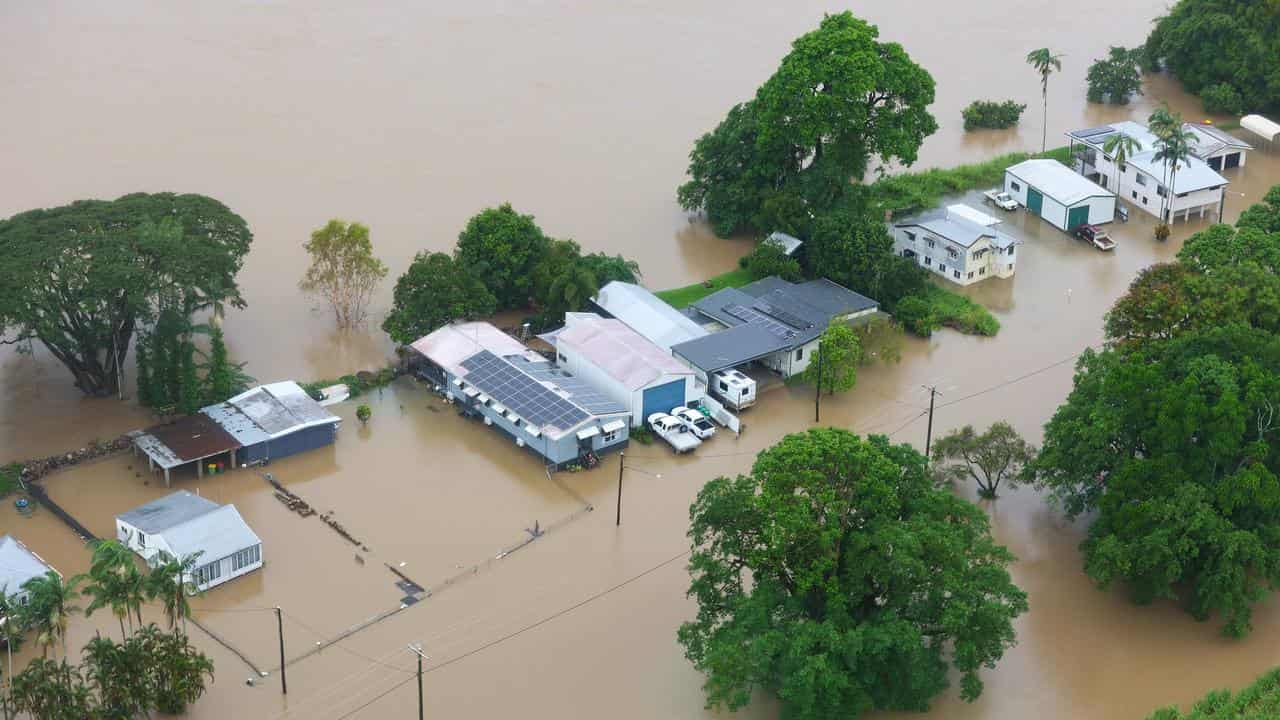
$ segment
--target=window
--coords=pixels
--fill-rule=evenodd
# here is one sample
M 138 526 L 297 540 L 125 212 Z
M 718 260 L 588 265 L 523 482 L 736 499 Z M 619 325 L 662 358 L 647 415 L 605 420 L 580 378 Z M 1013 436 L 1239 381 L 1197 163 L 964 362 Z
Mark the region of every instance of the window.
M 946 265 L 941 263 L 939 265 L 939 271 L 943 273 L 947 272 L 946 271 Z
M 1140 186 L 1147 186 L 1147 181 L 1146 176 L 1141 173 L 1136 173 L 1136 184 Z
M 984 248 L 974 252 L 972 256 L 975 260 L 979 259 L 985 255 L 988 251 L 988 248 Z
M 934 248 L 936 245 L 935 241 L 932 239 L 926 239 L 926 246 L 930 248 Z
M 803 354 L 804 348 L 802 347 L 796 350 L 795 355 L 795 361 L 799 361 L 803 359 Z
M 140 547 L 145 548 L 146 546 L 146 534 L 139 531 L 138 535 L 139 539 L 139 543 Z
M 728 392 L 729 389 L 726 383 L 722 380 L 718 382 L 719 390 L 723 392 Z
M 1137 199 L 1138 197 L 1136 190 L 1135 191 L 1131 191 L 1132 199 Z
M 1011 273 L 1014 269 L 1014 266 L 1015 265 L 1011 264 L 1009 266 L 1009 270 Z
M 924 259 L 924 263 L 927 267 L 932 265 L 932 260 L 931 258 L 926 256 Z
M 1010 182 L 1010 186 L 1013 192 L 1020 192 L 1022 188 L 1018 182 Z
M 975 274 L 973 271 L 969 271 L 967 275 L 967 279 L 973 279 Z
M 961 278 L 961 274 L 959 270 L 953 270 L 953 278 L 955 279 L 959 279 Z M 970 277 L 972 277 L 972 273 L 970 273 Z
M 985 267 L 980 267 L 978 273 L 980 275 L 984 275 L 985 273 Z M 970 277 L 972 277 L 972 273 L 970 273 Z
M 1141 201 L 1143 205 L 1147 205 L 1148 203 L 1148 198 L 1144 195 L 1141 199 Z
M 215 561 L 197 568 L 196 573 L 196 585 L 204 585 L 220 577 L 221 573 L 220 561 Z
M 1157 184 L 1157 195 L 1161 197 L 1166 197 L 1166 188 L 1162 185 Z
M 232 570 L 237 571 L 249 566 L 256 564 L 260 558 L 260 545 L 256 545 L 249 548 L 239 551 L 232 556 Z
M 604 433 L 602 437 L 602 442 L 605 444 L 610 444 L 616 442 L 618 438 L 619 433 L 618 429 L 610 432 Z
M 1012 255 L 1014 254 L 1015 250 L 1015 246 L 1011 245 L 1007 250 L 1007 254 Z
M 947 250 L 949 256 L 954 259 L 958 258 L 959 254 L 957 249 L 953 247 L 948 247 Z

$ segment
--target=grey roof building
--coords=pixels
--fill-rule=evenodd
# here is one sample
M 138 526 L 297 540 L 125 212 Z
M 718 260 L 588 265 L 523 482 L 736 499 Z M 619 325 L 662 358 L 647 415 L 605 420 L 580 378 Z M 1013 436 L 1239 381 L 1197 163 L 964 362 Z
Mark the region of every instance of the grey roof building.
M 35 553 L 30 550 L 20 541 L 9 534 L 0 537 L 0 592 L 19 604 L 26 604 L 29 595 L 21 588 L 27 581 L 44 575 L 53 568 Z
M 834 321 L 847 320 L 874 313 L 879 307 L 875 301 L 829 280 L 819 279 L 797 284 L 770 276 L 740 288 L 724 288 L 694 303 L 692 307 L 702 316 L 720 328 L 706 336 L 674 345 L 671 352 L 702 372 L 708 374 L 758 360 L 787 377 L 803 371 L 820 335 Z
M 243 519 L 234 505 L 222 505 L 186 491 L 178 491 L 116 516 L 117 536 L 121 543 L 141 556 L 150 564 L 160 563 L 165 555 L 179 559 L 194 555 L 199 558 L 188 580 L 199 590 L 205 590 L 262 566 L 261 541 Z

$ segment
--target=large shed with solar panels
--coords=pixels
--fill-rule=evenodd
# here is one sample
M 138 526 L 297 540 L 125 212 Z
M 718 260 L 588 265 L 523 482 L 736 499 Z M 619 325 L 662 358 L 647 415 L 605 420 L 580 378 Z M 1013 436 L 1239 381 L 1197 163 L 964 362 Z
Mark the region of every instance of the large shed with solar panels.
M 432 383 L 467 416 L 478 418 L 522 447 L 541 457 L 552 471 L 569 464 L 591 464 L 599 455 L 626 447 L 629 435 L 628 408 L 578 377 L 557 366 L 489 323 L 471 322 L 445 326 L 416 341 L 411 347 L 425 360 L 418 374 Z
M 775 277 L 762 279 L 740 288 L 724 288 L 694 303 L 692 307 L 704 321 L 709 334 L 671 346 L 672 353 L 686 362 L 705 378 L 719 371 L 757 362 L 786 377 L 800 373 L 807 367 L 823 331 L 833 322 L 847 322 L 874 314 L 878 309 L 877 302 L 827 279 L 819 279 L 797 284 Z

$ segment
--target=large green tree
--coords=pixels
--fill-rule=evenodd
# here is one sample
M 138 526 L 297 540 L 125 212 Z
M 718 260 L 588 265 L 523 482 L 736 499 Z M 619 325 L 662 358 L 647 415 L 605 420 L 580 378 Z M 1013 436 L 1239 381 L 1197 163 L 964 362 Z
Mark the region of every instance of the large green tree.
M 803 380 L 814 385 L 818 393 L 825 391 L 829 394 L 850 390 L 856 385 L 857 369 L 862 363 L 864 355 L 859 336 L 848 324 L 833 322 L 821 335 L 818 346 L 802 374 Z
M 760 224 L 766 201 L 778 201 L 782 192 L 786 206 L 797 205 L 815 213 L 832 206 L 853 182 L 861 178 L 873 158 L 909 165 L 916 160 L 919 145 L 938 127 L 927 109 L 934 99 L 934 80 L 896 43 L 879 42 L 878 28 L 846 12 L 826 16 L 818 28 L 797 39 L 775 73 L 759 88 L 753 100 L 734 106 L 720 126 L 695 142 L 688 170 L 690 180 L 678 189 L 678 199 L 685 209 L 704 212 L 717 233 L 723 235 Z M 770 215 L 778 214 L 780 207 L 772 207 Z
M 856 717 L 873 709 L 923 710 L 947 686 L 950 669 L 958 670 L 964 699 L 972 700 L 981 693 L 980 669 L 993 666 L 1016 639 L 1011 621 L 1027 609 L 1026 595 L 1013 584 L 1006 569 L 1013 556 L 991 539 L 987 517 L 976 506 L 932 486 L 924 457 L 906 445 L 892 445 L 882 435 L 865 440 L 842 429 L 824 428 L 788 436 L 758 456 L 750 475 L 715 479 L 703 487 L 691 509 L 691 596 L 698 602 L 697 618 L 682 625 L 678 637 L 693 665 L 706 674 L 707 705 L 740 708 L 760 689 L 775 694 L 783 706 L 783 716 L 797 720 Z
M 900 299 L 923 291 L 927 282 L 927 274 L 912 261 L 894 255 L 892 239 L 882 219 L 878 218 L 861 203 L 851 197 L 850 201 L 816 218 L 812 234 L 806 239 L 805 256 L 807 274 L 812 277 L 824 277 L 876 300 L 892 310 Z
M 304 246 L 312 261 L 299 285 L 300 290 L 317 295 L 328 301 L 334 312 L 337 326 L 341 329 L 349 329 L 363 324 L 375 289 L 388 272 L 387 268 L 373 253 L 368 227 L 358 222 L 353 223 L 333 218 L 324 226 L 312 232 L 310 239 Z
M 1180 0 L 1164 17 L 1160 18 L 1146 41 L 1145 54 L 1152 65 L 1162 65 L 1174 74 L 1190 92 L 1197 94 L 1212 86 L 1224 85 L 1238 92 L 1246 112 L 1280 108 L 1280 65 L 1275 61 L 1280 55 L 1280 15 L 1273 0 Z
M 87 200 L 56 208 L 27 211 L 0 222 L 0 336 L 0 345 L 38 341 L 73 374 L 76 386 L 89 395 L 115 393 L 134 330 L 154 313 L 158 296 L 177 296 L 180 306 L 194 310 L 222 304 L 244 306 L 235 279 L 253 238 L 244 220 L 216 200 L 197 194 L 137 193 L 111 201 Z
M 443 253 L 419 253 L 409 268 L 397 281 L 394 289 L 392 307 L 381 327 L 399 344 L 408 344 L 444 325 L 454 321 L 475 319 L 493 314 L 498 309 L 497 300 L 481 281 L 459 261 Z
M 995 499 L 1002 483 L 1014 488 L 1019 484 L 1021 471 L 1035 456 L 1035 448 L 1024 440 L 1011 425 L 1004 421 L 996 421 L 985 432 L 979 433 L 970 424 L 952 432 L 934 442 L 932 450 L 935 471 L 942 480 L 952 482 L 966 482 L 971 480 L 977 485 L 979 497 Z
M 1121 105 L 1127 104 L 1133 94 L 1142 94 L 1139 61 L 1141 51 L 1112 46 L 1106 58 L 1097 60 L 1090 66 L 1087 75 L 1087 98 L 1089 102 L 1100 103 L 1105 102 Z
M 531 271 L 547 250 L 550 241 L 530 215 L 520 215 L 507 203 L 495 208 L 489 208 L 472 217 L 460 235 L 456 246 L 455 257 L 473 276 L 481 280 L 497 300 L 499 309 L 526 308 L 530 302 L 532 291 Z

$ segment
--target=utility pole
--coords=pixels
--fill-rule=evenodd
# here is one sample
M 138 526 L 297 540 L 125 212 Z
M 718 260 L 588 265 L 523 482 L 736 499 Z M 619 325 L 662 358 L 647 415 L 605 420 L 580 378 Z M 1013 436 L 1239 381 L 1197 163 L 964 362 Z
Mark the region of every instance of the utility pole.
M 934 408 L 935 397 L 941 394 L 936 390 L 936 386 L 922 386 L 930 392 L 930 398 L 926 439 L 925 457 L 927 462 L 929 457 L 931 445 L 931 438 Z
M 279 606 L 275 606 L 275 611 L 278 623 L 280 658 L 280 669 L 282 694 L 287 695 L 287 686 L 285 664 L 285 658 L 282 617 L 282 610 Z
M 616 522 L 615 526 L 620 527 L 621 508 L 622 498 L 622 490 L 624 466 L 624 452 L 619 452 L 618 490 Z
M 408 649 L 417 656 L 418 703 L 418 712 L 419 720 L 424 720 L 423 672 L 423 661 L 430 658 L 423 653 L 421 644 L 408 644 Z
M 822 372 L 822 368 L 824 357 L 822 350 L 822 340 L 819 340 L 818 349 L 818 362 L 817 375 L 815 383 L 815 423 L 820 422 L 820 400 L 822 388 L 821 385 L 823 377 Z

